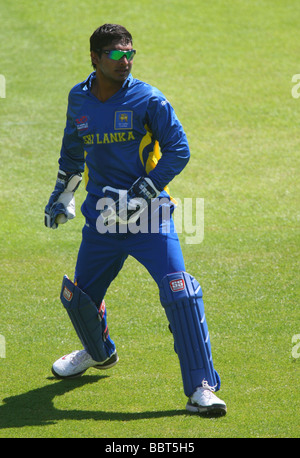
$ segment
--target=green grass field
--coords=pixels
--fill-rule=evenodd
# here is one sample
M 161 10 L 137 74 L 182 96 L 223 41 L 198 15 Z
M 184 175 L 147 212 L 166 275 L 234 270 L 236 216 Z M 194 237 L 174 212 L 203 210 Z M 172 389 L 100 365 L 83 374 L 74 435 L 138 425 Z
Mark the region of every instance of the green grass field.
M 293 353 L 293 336 L 300 335 L 299 308 L 299 202 L 300 100 L 292 97 L 292 76 L 300 73 L 299 30 L 300 3 L 296 0 L 235 0 L 231 1 L 180 0 L 64 1 L 0 0 L 0 72 L 5 78 L 6 98 L 0 98 L 0 250 L 0 332 L 2 345 L 0 355 L 0 438 L 299 438 L 299 357 Z M 188 135 L 192 157 L 187 169 L 170 184 L 173 197 L 203 197 L 205 204 L 205 230 L 203 243 L 194 245 L 186 244 L 184 232 L 180 235 L 188 271 L 200 281 L 203 291 L 215 365 L 222 378 L 220 397 L 226 401 L 229 413 L 220 419 L 187 415 L 178 362 L 154 281 L 135 260 L 129 259 L 108 292 L 106 299 L 111 334 L 117 346 L 120 363 L 105 373 L 92 370 L 76 381 L 57 381 L 51 375 L 51 364 L 61 355 L 81 347 L 59 299 L 60 285 L 65 272 L 72 278 L 84 220 L 79 209 L 86 194 L 83 185 L 76 194 L 77 218 L 53 232 L 43 226 L 44 207 L 54 186 L 69 89 L 90 73 L 89 38 L 94 29 L 105 22 L 122 23 L 132 32 L 137 53 L 133 69 L 134 76 L 158 87 L 172 103 Z

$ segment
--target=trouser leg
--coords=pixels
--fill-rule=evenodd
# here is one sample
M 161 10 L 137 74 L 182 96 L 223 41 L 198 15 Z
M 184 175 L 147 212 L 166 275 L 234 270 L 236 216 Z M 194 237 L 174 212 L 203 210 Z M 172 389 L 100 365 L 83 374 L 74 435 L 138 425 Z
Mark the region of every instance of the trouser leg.
M 135 242 L 130 249 L 130 254 L 145 266 L 156 282 L 159 288 L 160 299 L 166 313 L 174 340 L 174 347 L 179 359 L 185 395 L 190 396 L 205 379 L 210 386 L 214 386 L 217 391 L 220 387 L 220 378 L 213 365 L 210 339 L 205 314 L 201 288 L 196 279 L 186 272 L 181 247 L 171 219 L 170 224 L 170 231 L 166 233 L 140 234 L 136 237 Z

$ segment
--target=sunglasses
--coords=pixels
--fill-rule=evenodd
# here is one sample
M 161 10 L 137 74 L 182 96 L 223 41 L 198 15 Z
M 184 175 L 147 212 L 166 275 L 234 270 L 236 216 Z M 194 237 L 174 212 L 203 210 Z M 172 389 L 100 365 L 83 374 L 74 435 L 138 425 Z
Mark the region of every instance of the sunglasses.
M 128 61 L 131 61 L 136 53 L 136 50 L 133 49 L 128 51 L 116 50 L 103 50 L 102 52 L 106 54 L 108 57 L 108 58 L 116 61 L 121 59 L 125 56 Z

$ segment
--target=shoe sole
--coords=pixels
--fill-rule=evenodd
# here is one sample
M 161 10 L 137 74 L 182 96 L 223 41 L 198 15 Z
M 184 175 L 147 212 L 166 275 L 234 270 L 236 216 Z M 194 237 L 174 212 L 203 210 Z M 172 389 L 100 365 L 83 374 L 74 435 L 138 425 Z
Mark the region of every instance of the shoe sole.
M 87 369 L 81 372 L 67 376 L 63 376 L 59 374 L 55 371 L 53 367 L 51 369 L 52 374 L 58 379 L 70 379 L 77 378 L 84 374 L 85 373 Z
M 105 363 L 92 366 L 80 372 L 68 376 L 64 376 L 59 374 L 54 370 L 53 365 L 51 370 L 53 375 L 58 379 L 70 379 L 77 378 L 81 376 L 90 368 L 95 368 L 99 370 L 105 370 L 110 368 L 114 366 L 119 360 L 118 354 L 114 354 Z
M 220 404 L 216 404 L 211 406 L 207 406 L 203 407 L 194 405 L 187 403 L 186 406 L 186 410 L 191 413 L 196 413 L 207 416 L 222 416 L 226 415 L 227 411 L 227 409 L 226 405 Z
M 112 356 L 109 360 L 102 364 L 97 364 L 99 365 L 91 366 L 93 367 L 100 370 L 105 370 L 110 368 L 114 366 L 119 360 L 119 358 L 117 354 L 113 355 Z

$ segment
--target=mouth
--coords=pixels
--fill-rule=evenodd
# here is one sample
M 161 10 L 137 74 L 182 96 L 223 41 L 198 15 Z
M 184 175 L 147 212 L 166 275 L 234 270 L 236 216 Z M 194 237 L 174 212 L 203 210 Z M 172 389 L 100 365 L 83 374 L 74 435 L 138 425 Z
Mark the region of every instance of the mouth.
M 129 74 L 129 69 L 127 68 L 120 68 L 115 71 L 121 76 L 124 76 Z

